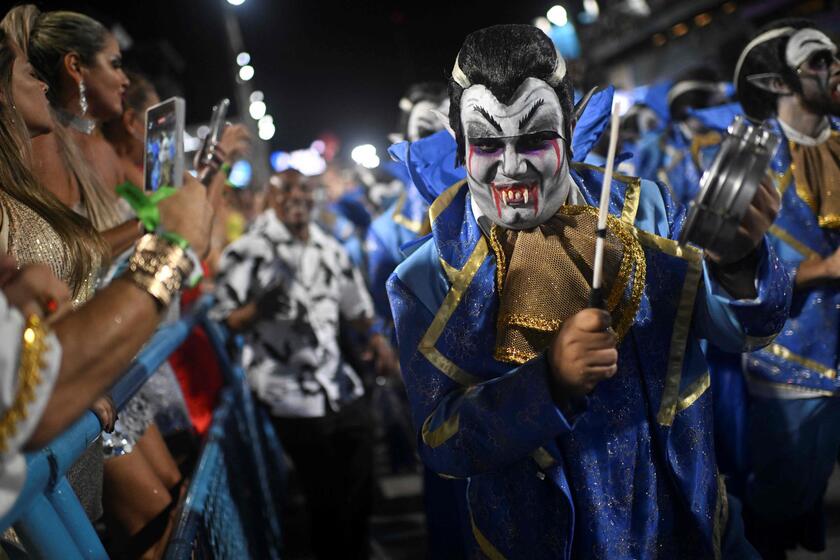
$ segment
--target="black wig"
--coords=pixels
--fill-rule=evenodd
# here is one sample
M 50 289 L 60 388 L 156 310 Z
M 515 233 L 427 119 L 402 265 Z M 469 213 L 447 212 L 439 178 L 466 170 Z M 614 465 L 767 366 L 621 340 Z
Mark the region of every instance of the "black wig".
M 801 84 L 797 73 L 787 65 L 785 51 L 791 35 L 784 35 L 759 44 L 750 50 L 745 57 L 739 72 L 735 77 L 737 96 L 746 114 L 753 119 L 762 120 L 775 116 L 777 109 L 777 99 L 780 95 L 763 89 L 747 80 L 747 76 L 771 73 L 778 74 L 786 85 L 795 93 L 801 93 Z M 798 18 L 778 20 L 760 30 L 754 38 L 770 30 L 788 27 L 795 29 L 816 28 L 815 23 L 810 20 Z
M 669 113 L 672 121 L 683 121 L 688 117 L 690 109 L 702 109 L 725 102 L 723 95 L 719 90 L 696 88 L 687 90 L 669 100 Z M 674 81 L 674 85 L 684 82 L 694 81 L 717 85 L 721 80 L 719 75 L 715 69 L 705 66 L 700 66 L 686 71 L 677 76 Z
M 551 40 L 540 30 L 534 26 L 521 24 L 508 24 L 489 27 L 474 32 L 467 36 L 458 55 L 459 66 L 472 85 L 483 84 L 502 103 L 508 104 L 523 81 L 531 77 L 545 80 L 552 75 L 556 67 L 558 54 Z M 465 139 L 461 119 L 461 99 L 464 89 L 450 76 L 449 83 L 450 106 L 449 118 L 458 146 L 457 162 L 463 165 L 465 156 Z M 571 135 L 574 106 L 572 82 L 567 75 L 554 89 L 558 96 L 563 113 L 564 127 L 563 133 L 567 149 L 571 156 Z

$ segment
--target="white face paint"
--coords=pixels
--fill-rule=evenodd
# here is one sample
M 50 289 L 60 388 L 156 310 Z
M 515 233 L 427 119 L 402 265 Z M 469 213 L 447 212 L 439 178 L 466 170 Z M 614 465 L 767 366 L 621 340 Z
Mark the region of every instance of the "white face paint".
M 823 51 L 827 51 L 832 55 L 836 55 L 837 51 L 837 47 L 825 34 L 818 30 L 810 28 L 806 28 L 797 31 L 789 40 L 786 47 L 786 61 L 789 67 L 796 70 L 814 54 Z
M 840 62 L 837 57 L 837 46 L 821 31 L 809 27 L 798 31 L 792 35 L 787 45 L 785 54 L 787 64 L 798 73 L 802 89 L 801 95 L 806 105 L 819 113 L 836 115 L 840 114 Z
M 449 110 L 449 99 L 445 98 L 443 102 L 437 103 L 430 100 L 423 100 L 419 101 L 412 106 L 407 125 L 407 139 L 412 142 L 416 141 L 430 135 L 443 129 L 445 125 L 445 120 L 441 118 L 441 115 L 447 115 Z
M 545 81 L 535 78 L 527 78 L 517 89 L 509 105 L 503 104 L 484 85 L 473 85 L 465 90 L 461 99 L 461 121 L 466 140 L 466 163 L 470 192 L 476 204 L 487 217 L 500 226 L 513 229 L 530 229 L 546 221 L 566 202 L 572 184 L 563 139 L 563 114 L 557 94 Z

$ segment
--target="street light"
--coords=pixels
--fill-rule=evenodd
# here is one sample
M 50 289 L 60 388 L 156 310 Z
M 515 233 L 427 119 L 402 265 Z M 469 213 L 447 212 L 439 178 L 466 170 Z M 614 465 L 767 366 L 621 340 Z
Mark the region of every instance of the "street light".
M 258 134 L 259 138 L 266 141 L 271 139 L 274 135 L 276 130 L 274 124 L 269 124 L 265 126 L 259 126 L 258 130 Z
M 566 25 L 568 21 L 568 17 L 565 8 L 559 5 L 556 5 L 549 9 L 546 15 L 548 20 L 553 24 L 558 27 L 562 27 Z
M 251 61 L 251 57 L 249 53 L 244 51 L 237 54 L 236 61 L 239 66 L 247 65 Z
M 249 107 L 249 113 L 253 119 L 258 120 L 265 116 L 267 108 L 265 103 L 262 101 L 252 101 Z
M 263 115 L 258 121 L 258 135 L 260 139 L 265 140 L 270 140 L 274 135 L 276 130 L 273 119 L 272 115 Z
M 227 2 L 231 5 L 235 6 L 239 6 L 243 4 L 246 1 L 244 0 L 227 0 Z
M 380 163 L 380 158 L 378 157 L 376 147 L 370 144 L 364 144 L 354 148 L 351 152 L 351 158 L 355 162 L 363 167 L 370 169 L 378 167 Z
M 253 66 L 249 65 L 245 65 L 240 68 L 239 72 L 239 76 L 242 81 L 248 81 L 252 79 L 254 75 L 255 71 Z

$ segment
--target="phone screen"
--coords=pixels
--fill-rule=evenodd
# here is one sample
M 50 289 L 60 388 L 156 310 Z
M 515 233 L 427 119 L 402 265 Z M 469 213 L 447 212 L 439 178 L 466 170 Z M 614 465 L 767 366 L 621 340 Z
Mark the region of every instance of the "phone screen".
M 170 186 L 177 187 L 181 186 L 183 178 L 183 121 L 184 117 L 183 100 L 178 98 L 172 98 L 148 109 L 146 116 L 146 128 L 144 170 L 145 189 L 150 192 L 154 192 L 163 186 Z

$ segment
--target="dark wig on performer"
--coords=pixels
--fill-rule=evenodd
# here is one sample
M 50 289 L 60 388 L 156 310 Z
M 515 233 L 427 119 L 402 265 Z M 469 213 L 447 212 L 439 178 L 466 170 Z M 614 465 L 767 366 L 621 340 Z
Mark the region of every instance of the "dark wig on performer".
M 689 110 L 707 108 L 721 103 L 725 101 L 720 85 L 720 77 L 716 70 L 707 66 L 700 66 L 688 70 L 678 75 L 674 81 L 674 85 L 669 93 L 669 113 L 672 121 L 684 121 L 689 115 Z M 675 90 L 682 84 L 688 84 L 696 81 L 696 87 L 685 89 L 680 93 Z
M 801 93 L 801 84 L 797 73 L 787 65 L 785 51 L 791 35 L 787 34 L 763 42 L 755 46 L 746 54 L 734 80 L 738 99 L 747 115 L 754 119 L 763 120 L 776 115 L 778 94 L 766 90 L 747 80 L 749 76 L 772 73 L 781 76 L 782 81 L 794 92 Z M 787 27 L 795 29 L 816 28 L 816 24 L 811 20 L 799 18 L 777 20 L 763 28 L 752 38 L 754 39 L 769 31 Z
M 531 77 L 545 79 L 552 75 L 557 65 L 559 55 L 552 42 L 543 32 L 534 26 L 521 24 L 509 24 L 489 27 L 474 32 L 467 36 L 458 54 L 458 64 L 472 85 L 481 84 L 488 88 L 499 101 L 506 104 L 510 102 L 513 95 L 522 82 Z M 458 145 L 457 162 L 463 165 L 465 157 L 465 139 L 462 127 L 460 103 L 464 88 L 450 77 L 449 84 L 450 105 L 449 118 Z M 571 154 L 571 135 L 574 111 L 572 83 L 568 76 L 564 76 L 560 83 L 553 87 L 558 96 L 563 113 L 564 123 L 564 138 L 567 150 Z

